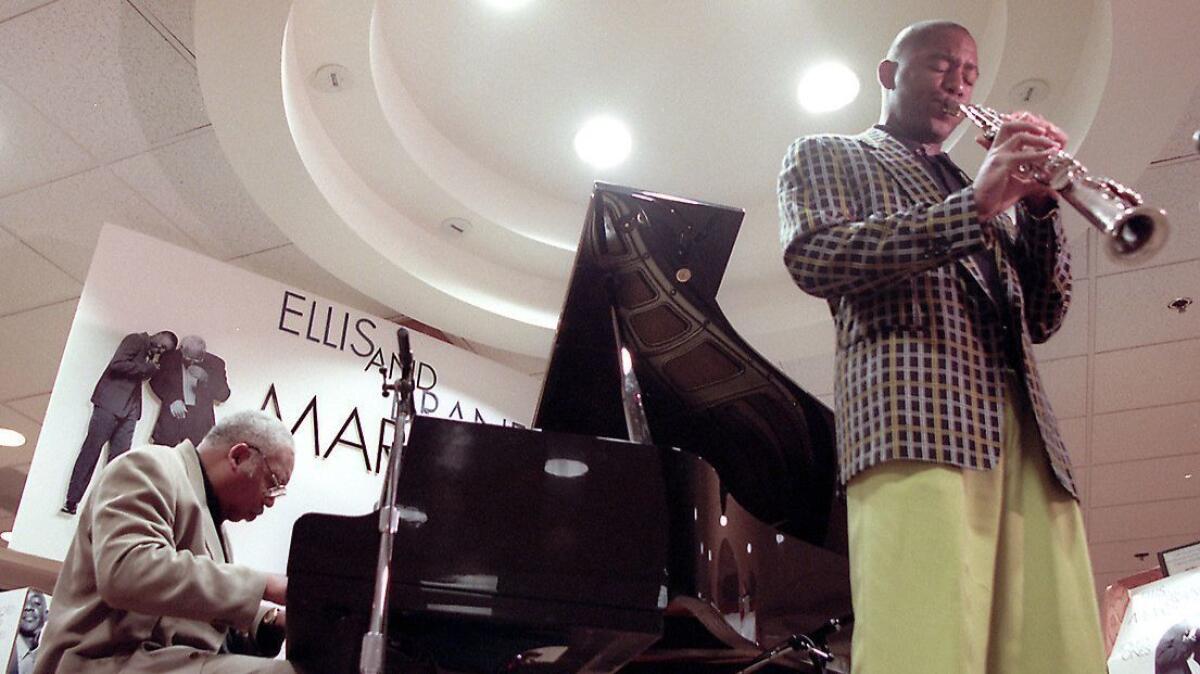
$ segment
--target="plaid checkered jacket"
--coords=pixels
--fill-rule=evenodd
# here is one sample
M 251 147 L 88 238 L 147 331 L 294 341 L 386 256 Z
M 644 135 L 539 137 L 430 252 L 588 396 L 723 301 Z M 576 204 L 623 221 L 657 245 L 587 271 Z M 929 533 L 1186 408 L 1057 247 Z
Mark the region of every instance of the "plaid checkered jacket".
M 1005 215 L 980 223 L 971 186 L 945 197 L 911 151 L 882 130 L 872 129 L 857 136 L 814 136 L 799 138 L 789 149 L 778 184 L 784 262 L 800 289 L 829 301 L 837 334 L 835 412 L 841 482 L 872 466 L 893 459 L 918 460 L 988 470 L 1000 460 L 1007 372 L 1010 366 L 1023 376 L 1052 469 L 1067 491 L 1076 495 L 1069 459 L 1033 361 L 1032 344 L 1046 341 L 1060 326 L 1069 303 L 1071 278 L 1064 236 L 1055 210 L 1052 222 L 1035 223 L 1022 211 L 1017 226 Z M 1004 298 L 994 298 L 972 255 L 981 251 L 994 255 Z M 1019 341 L 1020 353 L 1005 347 Z

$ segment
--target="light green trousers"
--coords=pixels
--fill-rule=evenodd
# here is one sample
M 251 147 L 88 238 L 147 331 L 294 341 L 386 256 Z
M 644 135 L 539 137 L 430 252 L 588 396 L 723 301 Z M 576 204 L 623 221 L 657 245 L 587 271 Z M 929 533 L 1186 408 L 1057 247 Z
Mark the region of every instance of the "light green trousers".
M 847 484 L 852 598 L 855 614 L 851 661 L 853 674 L 1101 674 L 1106 671 L 1097 603 L 1081 514 L 1077 502 L 1054 480 L 1025 397 L 1010 386 L 1001 466 L 987 472 L 912 461 L 893 461 L 868 469 Z

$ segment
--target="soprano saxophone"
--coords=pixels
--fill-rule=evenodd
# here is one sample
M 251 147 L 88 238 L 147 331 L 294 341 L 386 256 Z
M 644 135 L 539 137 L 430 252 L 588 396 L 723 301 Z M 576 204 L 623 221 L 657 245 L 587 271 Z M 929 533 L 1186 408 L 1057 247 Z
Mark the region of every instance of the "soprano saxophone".
M 1140 194 L 1115 180 L 1091 176 L 1080 162 L 1064 151 L 1060 151 L 1038 166 L 1019 165 L 1018 172 L 1052 189 L 1104 235 L 1107 241 L 1106 250 L 1111 259 L 1128 263 L 1146 260 L 1154 256 L 1164 245 L 1169 229 L 1166 211 L 1145 205 Z M 949 110 L 965 116 L 981 130 L 987 139 L 994 138 L 1004 120 L 1000 113 L 988 107 L 970 104 L 958 104 L 959 111 Z

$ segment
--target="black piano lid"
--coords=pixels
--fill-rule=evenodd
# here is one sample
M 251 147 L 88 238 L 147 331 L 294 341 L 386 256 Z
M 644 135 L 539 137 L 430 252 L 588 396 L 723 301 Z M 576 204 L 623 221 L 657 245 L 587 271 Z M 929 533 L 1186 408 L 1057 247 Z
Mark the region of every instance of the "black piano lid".
M 613 313 L 624 345 L 631 351 L 653 441 L 700 455 L 716 469 L 725 490 L 760 520 L 816 545 L 841 547 L 843 532 L 830 532 L 830 517 L 837 479 L 832 414 L 826 407 L 787 378 L 738 336 L 715 300 L 744 214 L 740 209 L 597 182 L 590 202 L 534 423 L 536 428 L 615 438 L 627 437 L 620 395 L 619 361 L 613 330 Z

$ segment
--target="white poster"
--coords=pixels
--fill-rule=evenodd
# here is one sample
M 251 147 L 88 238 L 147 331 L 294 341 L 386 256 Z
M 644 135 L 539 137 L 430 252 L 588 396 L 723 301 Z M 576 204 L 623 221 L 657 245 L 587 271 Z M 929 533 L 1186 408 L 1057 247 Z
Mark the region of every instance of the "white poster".
M 12 549 L 61 561 L 78 519 L 64 510 L 72 496 L 67 489 L 74 473 L 80 491 L 105 465 L 107 448 L 91 472 L 79 458 L 90 431 L 89 446 L 128 443 L 135 447 L 154 439 L 202 436 L 216 419 L 231 411 L 252 408 L 277 413 L 293 432 L 298 457 L 287 495 L 254 522 L 229 524 L 230 541 L 237 561 L 269 572 L 285 571 L 292 524 L 303 513 L 362 514 L 371 510 L 378 498 L 392 433 L 390 401 L 382 396 L 380 366 L 398 372 L 395 324 L 201 255 L 110 225 L 102 233 L 69 335 L 15 523 Z M 435 339 L 410 331 L 417 376 L 415 400 L 419 414 L 493 424 L 526 425 L 531 421 L 540 381 Z M 154 376 L 113 372 L 132 366 L 122 354 L 160 331 L 173 331 L 187 348 L 162 354 Z M 141 399 L 122 394 L 131 377 Z
M 31 674 L 36 659 L 42 632 L 49 618 L 50 597 L 35 589 L 25 588 L 0 593 L 0 672 L 7 674 Z
M 1130 602 L 1108 662 L 1109 674 L 1200 674 L 1200 569 L 1195 569 L 1131 589 Z

